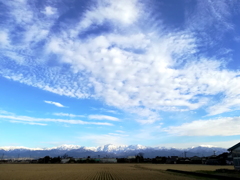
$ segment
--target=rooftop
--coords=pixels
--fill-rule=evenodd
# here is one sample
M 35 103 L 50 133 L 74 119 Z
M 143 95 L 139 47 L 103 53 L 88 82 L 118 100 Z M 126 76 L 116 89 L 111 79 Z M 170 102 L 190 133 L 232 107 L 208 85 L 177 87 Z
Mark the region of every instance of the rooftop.
M 240 142 L 230 148 L 226 150 L 231 151 L 239 147 L 240 147 Z

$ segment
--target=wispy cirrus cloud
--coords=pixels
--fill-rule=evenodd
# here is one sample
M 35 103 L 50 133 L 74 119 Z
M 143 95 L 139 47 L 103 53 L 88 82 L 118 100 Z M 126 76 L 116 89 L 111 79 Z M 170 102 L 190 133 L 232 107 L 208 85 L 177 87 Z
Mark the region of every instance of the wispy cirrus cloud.
M 9 41 L 8 32 L 4 31 L 0 31 L 0 47 L 4 47 L 8 46 L 10 42 Z
M 124 131 L 120 130 L 116 130 L 117 133 L 127 133 Z
M 126 137 L 130 135 L 119 133 L 108 133 L 109 135 L 114 136 L 119 136 Z
M 19 123 L 23 124 L 36 125 L 45 126 L 48 125 L 43 123 L 29 122 L 25 122 L 19 121 L 11 120 L 8 122 L 15 123 Z
M 116 121 L 120 121 L 121 120 L 117 118 L 112 116 L 102 115 L 89 115 L 88 117 L 89 119 L 102 120 Z
M 17 123 L 15 122 L 22 123 L 36 125 L 47 125 L 40 122 L 47 122 L 62 123 L 69 124 L 90 125 L 98 125 L 109 126 L 113 126 L 113 124 L 105 122 L 91 122 L 79 120 L 71 120 L 61 119 L 43 118 L 38 118 L 26 116 L 10 115 L 0 115 L 0 118 L 4 120 L 8 120 L 10 122 Z
M 91 108 L 94 110 L 104 112 L 115 114 L 119 114 L 120 113 L 116 110 L 109 109 L 103 108 Z
M 58 102 L 48 101 L 43 101 L 48 104 L 52 104 L 58 107 L 67 107 Z
M 62 116 L 74 118 L 79 117 L 86 117 L 83 115 L 78 115 L 67 113 L 53 113 L 53 115 L 58 116 Z

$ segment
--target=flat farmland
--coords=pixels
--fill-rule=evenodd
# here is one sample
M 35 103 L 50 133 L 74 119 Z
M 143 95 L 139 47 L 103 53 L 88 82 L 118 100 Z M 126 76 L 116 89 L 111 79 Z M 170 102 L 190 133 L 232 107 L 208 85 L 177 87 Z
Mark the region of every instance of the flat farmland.
M 233 170 L 234 168 L 234 166 L 232 165 L 225 165 L 227 166 L 221 165 L 222 166 L 216 165 L 206 165 L 188 164 L 140 164 L 135 166 L 139 166 L 139 168 L 155 170 L 163 170 L 172 169 L 184 171 L 194 171 L 192 172 L 199 171 L 215 171 L 217 169 L 226 169 Z
M 123 180 L 148 180 L 146 179 L 155 180 L 163 179 L 166 180 L 181 180 L 196 179 L 196 177 L 189 176 L 180 174 L 172 173 L 165 171 L 167 169 L 172 169 L 183 170 L 187 171 L 208 170 L 212 170 L 224 168 L 228 168 L 233 169 L 233 166 L 218 166 L 196 165 L 176 165 L 154 164 L 0 164 L 0 179 L 3 180 L 46 180 L 44 179 L 53 180 L 59 180 L 63 179 L 74 180 Z

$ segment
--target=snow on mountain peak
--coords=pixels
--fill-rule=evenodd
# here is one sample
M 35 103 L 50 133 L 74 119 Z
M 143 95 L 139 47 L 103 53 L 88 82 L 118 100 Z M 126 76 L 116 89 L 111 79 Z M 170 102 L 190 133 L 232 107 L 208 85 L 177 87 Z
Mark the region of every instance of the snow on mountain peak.
M 78 145 L 69 145 L 65 144 L 57 147 L 49 148 L 49 150 L 54 149 L 63 150 L 67 150 L 78 149 L 82 147 Z
M 200 145 L 200 147 L 202 147 L 213 148 L 217 146 L 209 145 Z
M 12 151 L 17 149 L 20 150 L 43 150 L 40 148 L 30 148 L 22 146 L 3 146 L 5 147 L 0 147 L 0 150 L 8 151 Z
M 21 146 L 15 146 L 17 147 L 11 146 L 0 147 L 0 150 L 7 151 L 11 151 L 18 150 L 23 151 L 27 150 L 34 151 L 39 150 L 41 151 L 48 150 L 46 151 L 53 150 L 65 151 L 78 150 L 82 149 L 81 150 L 97 152 L 121 153 L 129 151 L 134 151 L 138 152 L 150 150 L 161 150 L 168 151 L 175 150 L 192 152 L 208 151 L 220 151 L 225 148 L 220 148 L 210 145 L 202 145 L 184 149 L 178 148 L 155 147 L 149 147 L 137 144 L 138 145 L 117 145 L 109 144 L 101 146 L 95 147 L 88 147 L 76 145 L 69 145 L 65 144 L 63 145 L 51 148 L 29 148 Z
M 132 145 L 128 146 L 128 149 L 131 150 L 140 150 L 147 149 L 147 147 L 142 145 L 136 144 L 138 145 Z
M 193 146 L 190 148 L 186 148 L 189 149 L 195 149 L 208 148 L 212 149 L 213 148 L 218 148 L 218 147 L 211 145 L 201 145 L 197 146 Z
M 102 151 L 111 152 L 121 150 L 127 146 L 123 145 L 118 145 L 108 144 L 106 145 L 97 147 L 97 151 Z

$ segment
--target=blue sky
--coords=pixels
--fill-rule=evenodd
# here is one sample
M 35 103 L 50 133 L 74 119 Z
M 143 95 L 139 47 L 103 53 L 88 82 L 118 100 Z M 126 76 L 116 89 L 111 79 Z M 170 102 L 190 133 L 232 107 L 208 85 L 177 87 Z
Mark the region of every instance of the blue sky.
M 16 0 L 6 1 L 0 0 L 0 146 L 52 147 L 64 144 L 72 144 L 86 146 L 96 146 L 108 144 L 124 145 L 137 144 L 152 146 L 179 147 L 181 148 L 199 145 L 210 145 L 228 148 L 239 141 L 240 137 L 240 28 L 240 2 L 236 0 L 191 0 L 151 0 L 147 1 L 129 0 L 114 1 L 108 0 L 94 0 L 90 1 L 76 0 Z

